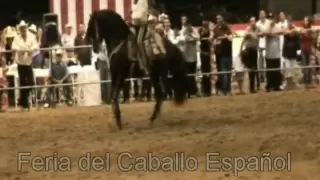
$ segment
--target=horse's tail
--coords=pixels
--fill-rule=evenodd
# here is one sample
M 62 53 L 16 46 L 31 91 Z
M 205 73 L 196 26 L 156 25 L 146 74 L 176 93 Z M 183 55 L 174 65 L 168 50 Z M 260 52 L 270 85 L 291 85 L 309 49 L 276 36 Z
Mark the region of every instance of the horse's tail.
M 174 101 L 176 105 L 183 105 L 186 99 L 187 89 L 188 86 L 187 83 L 187 77 L 185 63 L 185 58 L 179 48 L 168 41 L 167 42 L 168 52 L 167 52 L 169 57 L 168 60 L 170 73 L 172 76 L 172 84 L 174 92 Z

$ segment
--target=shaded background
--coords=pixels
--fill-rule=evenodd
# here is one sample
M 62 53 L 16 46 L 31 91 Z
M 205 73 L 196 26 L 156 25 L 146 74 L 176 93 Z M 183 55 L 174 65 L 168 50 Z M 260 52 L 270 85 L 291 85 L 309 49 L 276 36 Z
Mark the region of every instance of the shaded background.
M 42 20 L 42 14 L 47 13 L 50 11 L 49 4 L 49 0 L 5 0 L 7 1 L 2 0 L 1 2 L 0 0 L 0 27 L 2 30 L 5 26 L 9 25 L 13 26 L 17 24 L 22 18 L 30 23 L 34 23 L 38 25 L 41 24 Z

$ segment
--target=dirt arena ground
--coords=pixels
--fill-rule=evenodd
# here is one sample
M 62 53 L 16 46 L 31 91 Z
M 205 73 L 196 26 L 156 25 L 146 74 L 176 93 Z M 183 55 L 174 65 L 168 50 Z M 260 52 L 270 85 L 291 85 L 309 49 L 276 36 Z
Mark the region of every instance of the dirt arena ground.
M 122 106 L 125 129 L 120 132 L 115 130 L 109 107 L 105 106 L 100 107 L 84 108 L 51 109 L 24 113 L 10 113 L 0 114 L 1 119 L 0 132 L 0 180 L 49 180 L 53 179 L 66 180 L 103 180 L 108 179 L 131 180 L 135 179 L 156 180 L 170 179 L 175 180 L 231 180 L 236 179 L 291 180 L 319 180 L 320 155 L 320 90 L 298 91 L 281 93 L 248 95 L 229 97 L 217 97 L 189 100 L 185 106 L 177 108 L 169 103 L 165 103 L 161 119 L 155 123 L 153 128 L 148 127 L 147 121 L 154 104 L 141 103 Z M 185 157 L 196 158 L 198 165 L 194 171 L 174 172 L 157 171 L 153 172 L 138 172 L 133 170 L 129 172 L 121 172 L 117 159 L 122 152 L 130 152 L 134 159 L 138 156 L 148 157 L 148 152 L 160 158 L 167 156 L 172 157 L 177 152 L 184 153 Z M 275 167 L 269 173 L 267 164 L 264 172 L 251 172 L 252 166 L 247 166 L 236 178 L 234 167 L 241 168 L 241 164 L 219 172 L 207 172 L 206 164 L 208 160 L 205 154 L 209 153 L 220 152 L 220 158 L 229 156 L 249 158 L 255 156 L 259 157 L 266 153 L 271 153 L 272 158 L 281 157 L 286 158 L 286 168 L 282 171 Z M 89 152 L 92 156 L 96 156 L 107 159 L 105 153 L 110 152 L 110 167 L 105 166 L 103 172 L 95 172 L 93 168 L 88 172 L 81 172 L 78 163 L 79 158 Z M 34 168 L 41 170 L 39 156 L 43 157 L 48 156 L 60 157 L 67 156 L 59 161 L 48 161 L 48 168 L 51 172 L 36 172 Z M 35 157 L 33 164 L 22 164 L 20 172 L 18 153 L 23 154 L 28 152 L 32 154 L 28 156 L 22 156 L 22 160 L 31 160 Z M 70 160 L 71 172 L 52 172 L 55 167 L 52 165 L 60 165 L 60 170 L 66 170 L 67 164 L 60 164 L 66 160 Z M 126 167 L 135 160 L 124 158 L 120 163 Z M 193 168 L 192 160 L 190 164 L 184 167 Z M 261 171 L 263 163 L 256 171 Z M 216 163 L 215 168 L 220 165 Z

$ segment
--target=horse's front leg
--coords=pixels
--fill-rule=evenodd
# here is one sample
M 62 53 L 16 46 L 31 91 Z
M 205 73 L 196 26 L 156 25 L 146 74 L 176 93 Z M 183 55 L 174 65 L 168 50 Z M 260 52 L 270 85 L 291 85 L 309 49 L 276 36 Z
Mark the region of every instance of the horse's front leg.
M 119 104 L 119 98 L 120 90 L 123 84 L 124 80 L 124 79 L 119 76 L 116 78 L 115 79 L 113 83 L 112 81 L 112 110 L 115 117 L 116 123 L 119 130 L 122 130 L 121 114 Z
M 156 103 L 152 115 L 149 120 L 151 124 L 155 121 L 160 114 L 164 98 L 163 95 L 164 95 L 163 88 L 163 83 L 161 79 L 159 78 L 153 78 L 152 80 L 151 78 L 155 91 L 155 95 Z

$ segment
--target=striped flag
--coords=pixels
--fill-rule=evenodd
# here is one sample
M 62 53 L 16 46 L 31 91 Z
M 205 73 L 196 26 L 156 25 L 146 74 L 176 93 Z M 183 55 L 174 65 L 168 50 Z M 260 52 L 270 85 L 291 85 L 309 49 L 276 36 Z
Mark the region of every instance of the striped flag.
M 72 24 L 74 32 L 75 33 L 78 26 L 82 24 L 86 25 L 92 12 L 103 9 L 110 9 L 114 10 L 120 14 L 124 18 L 128 18 L 132 6 L 133 0 L 50 0 L 50 9 L 51 13 L 58 14 L 59 20 L 58 18 L 58 23 L 61 31 L 63 32 L 64 27 L 68 22 Z

